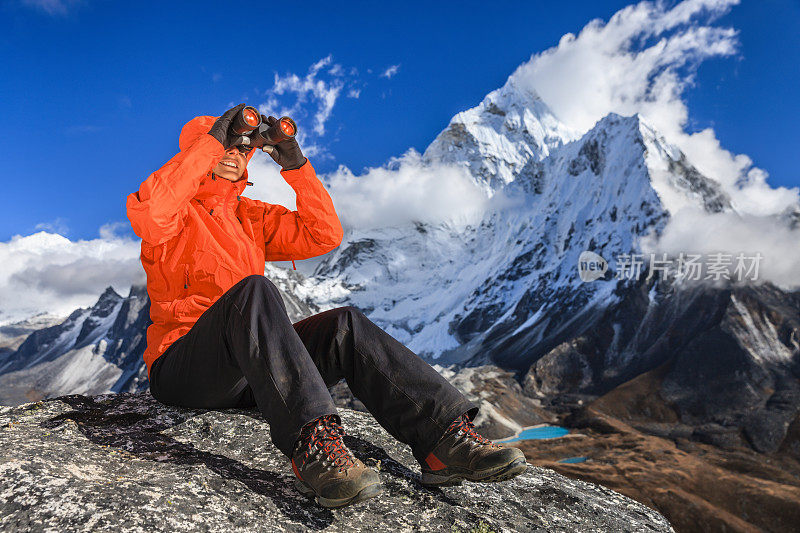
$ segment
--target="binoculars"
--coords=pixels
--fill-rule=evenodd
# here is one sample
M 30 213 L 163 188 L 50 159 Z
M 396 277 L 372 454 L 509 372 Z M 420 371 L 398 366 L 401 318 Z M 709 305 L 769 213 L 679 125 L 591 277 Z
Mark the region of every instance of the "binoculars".
M 285 140 L 295 137 L 298 129 L 295 123 L 289 116 L 283 116 L 272 126 L 263 121 L 260 114 L 254 107 L 246 106 L 233 119 L 231 125 L 232 136 L 238 136 L 233 144 L 250 146 L 252 148 L 263 148 L 268 145 L 272 146 Z

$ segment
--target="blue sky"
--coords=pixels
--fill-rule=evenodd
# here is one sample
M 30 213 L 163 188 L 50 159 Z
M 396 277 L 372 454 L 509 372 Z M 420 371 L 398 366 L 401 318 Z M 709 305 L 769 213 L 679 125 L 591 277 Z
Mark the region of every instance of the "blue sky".
M 5 64 L 0 82 L 0 162 L 5 170 L 4 193 L 0 199 L 0 241 L 48 227 L 73 240 L 95 238 L 102 224 L 125 221 L 125 197 L 177 151 L 177 136 L 183 123 L 198 114 L 221 114 L 231 102 L 296 104 L 295 93 L 271 94 L 275 81 L 307 76 L 310 67 L 324 58 L 341 67 L 339 75 L 326 74 L 328 87 L 338 82 L 342 86 L 321 132 L 314 132 L 315 112 L 310 102 L 299 103 L 299 127 L 309 132 L 308 144 L 324 152 L 311 158 L 319 172 L 329 172 L 344 164 L 356 173 L 377 166 L 413 147 L 421 152 L 456 113 L 476 105 L 533 54 L 555 46 L 566 32 L 578 33 L 593 17 L 605 20 L 631 2 L 612 1 L 548 2 L 405 2 L 295 3 L 217 2 L 115 2 L 107 0 L 12 0 L 0 6 L 0 45 Z M 787 0 L 745 0 L 713 24 L 738 29 L 739 50 L 734 56 L 705 60 L 684 97 L 690 113 L 689 133 L 712 126 L 724 149 L 749 155 L 755 164 L 769 173 L 771 186 L 800 186 L 796 148 L 800 143 L 800 60 L 800 2 Z

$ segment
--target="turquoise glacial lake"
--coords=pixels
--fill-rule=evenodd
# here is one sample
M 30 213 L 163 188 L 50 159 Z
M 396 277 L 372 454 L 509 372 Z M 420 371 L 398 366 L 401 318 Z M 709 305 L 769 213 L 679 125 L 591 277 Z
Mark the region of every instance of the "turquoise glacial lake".
M 569 433 L 568 429 L 558 426 L 538 426 L 524 429 L 515 436 L 505 439 L 494 441 L 500 443 L 507 443 L 525 440 L 548 439 L 562 437 Z
M 540 426 L 523 429 L 520 433 L 512 437 L 500 440 L 493 441 L 499 443 L 508 443 L 526 440 L 531 440 L 550 439 L 562 437 L 569 434 L 569 430 L 559 426 Z M 560 463 L 581 463 L 587 461 L 589 457 L 583 456 L 565 458 L 558 461 Z
M 562 459 L 557 462 L 562 463 L 570 463 L 568 464 L 581 463 L 587 461 L 588 457 L 582 456 L 580 457 L 573 457 Z

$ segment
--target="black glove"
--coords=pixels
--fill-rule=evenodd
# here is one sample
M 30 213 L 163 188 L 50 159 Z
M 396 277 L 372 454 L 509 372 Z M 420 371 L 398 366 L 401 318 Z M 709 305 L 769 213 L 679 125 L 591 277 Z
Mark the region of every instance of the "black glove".
M 229 149 L 233 144 L 234 137 L 239 137 L 229 135 L 231 124 L 235 116 L 246 104 L 242 103 L 235 107 L 230 109 L 227 111 L 215 121 L 208 133 L 218 140 L 223 146 L 225 150 Z
M 307 160 L 303 155 L 295 138 L 293 137 L 280 142 L 273 146 L 267 145 L 263 146 L 263 151 L 267 152 L 275 162 L 281 166 L 283 170 L 291 170 L 299 168 L 305 164 Z M 277 123 L 278 119 L 272 116 L 266 117 L 265 115 L 261 115 L 262 120 L 270 126 Z

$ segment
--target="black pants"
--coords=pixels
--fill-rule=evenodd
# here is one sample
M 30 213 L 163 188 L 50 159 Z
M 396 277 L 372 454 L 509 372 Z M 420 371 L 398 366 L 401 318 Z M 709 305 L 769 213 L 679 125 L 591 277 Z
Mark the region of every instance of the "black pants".
M 347 306 L 324 311 L 292 324 L 288 316 L 278 288 L 264 276 L 250 275 L 234 285 L 203 313 L 189 331 L 173 343 L 151 366 L 150 389 L 153 397 L 164 404 L 197 408 L 257 407 L 270 425 L 273 444 L 289 457 L 302 426 L 320 416 L 338 413 L 327 388 L 344 378 L 353 393 L 392 436 L 409 445 L 418 461 L 424 459 L 453 420 L 463 413 L 475 416 L 477 408 L 427 363 L 371 321 L 355 307 Z

